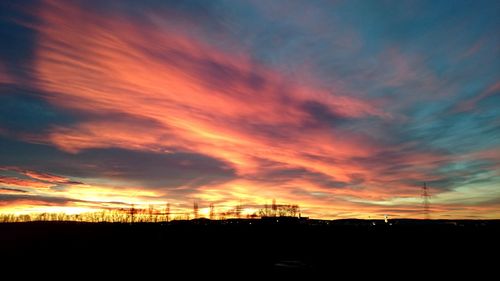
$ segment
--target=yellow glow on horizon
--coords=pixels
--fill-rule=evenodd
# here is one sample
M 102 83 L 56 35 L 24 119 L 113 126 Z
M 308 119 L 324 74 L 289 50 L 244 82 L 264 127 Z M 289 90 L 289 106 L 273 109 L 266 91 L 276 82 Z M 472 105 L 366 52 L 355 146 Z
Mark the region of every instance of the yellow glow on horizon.
M 29 215 L 47 213 L 53 213 L 71 215 L 86 213 L 94 212 L 99 211 L 99 209 L 87 207 L 65 206 L 44 206 L 22 205 L 17 205 L 10 207 L 1 209 L 0 213 L 6 214 L 23 215 Z
M 64 191 L 60 192 L 60 195 L 67 197 L 86 201 L 101 202 L 121 202 L 131 204 L 139 204 L 143 205 L 152 204 L 161 204 L 166 200 L 160 200 L 142 199 L 142 197 L 152 197 L 150 198 L 161 197 L 163 195 L 151 190 L 125 188 L 119 189 L 100 186 L 84 185 L 79 185 L 77 186 L 73 186 Z

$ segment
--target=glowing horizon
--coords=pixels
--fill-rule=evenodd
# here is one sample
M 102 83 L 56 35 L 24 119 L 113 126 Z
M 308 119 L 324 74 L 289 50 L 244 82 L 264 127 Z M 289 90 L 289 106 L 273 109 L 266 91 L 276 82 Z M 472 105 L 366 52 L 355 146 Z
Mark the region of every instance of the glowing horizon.
M 218 1 L 129 2 L 43 1 L 1 4 L 0 27 L 6 43 L 0 50 L 0 214 L 20 214 L 54 212 L 74 214 L 130 207 L 162 206 L 168 203 L 179 213 L 190 213 L 194 202 L 199 202 L 201 215 L 207 217 L 210 203 L 222 210 L 243 206 L 247 215 L 275 199 L 280 204 L 298 204 L 304 216 L 333 219 L 338 218 L 422 218 L 421 187 L 425 181 L 429 187 L 432 218 L 500 218 L 500 48 L 498 3 L 452 1 L 438 6 L 431 1 L 378 3 L 351 1 L 334 3 L 281 1 Z

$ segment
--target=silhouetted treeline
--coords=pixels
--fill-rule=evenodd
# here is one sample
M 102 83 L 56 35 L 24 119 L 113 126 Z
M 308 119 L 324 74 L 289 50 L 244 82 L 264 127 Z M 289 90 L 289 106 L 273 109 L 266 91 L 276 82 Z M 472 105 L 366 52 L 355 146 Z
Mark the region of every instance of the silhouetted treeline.
M 243 214 L 244 207 L 240 204 L 232 208 L 217 211 L 216 207 L 212 202 L 209 206 L 209 213 L 205 215 L 200 215 L 200 207 L 198 202 L 193 202 L 193 212 L 176 210 L 172 211 L 170 203 L 160 206 L 150 205 L 145 208 L 137 208 L 134 204 L 127 208 L 108 209 L 94 212 L 89 212 L 77 214 L 54 213 L 10 214 L 0 214 L 0 222 L 21 222 L 44 221 L 66 221 L 89 222 L 108 222 L 131 223 L 147 223 L 167 222 L 174 220 L 184 220 L 197 219 L 202 217 L 214 220 L 221 220 L 233 218 L 239 219 L 244 218 L 251 219 L 263 217 L 295 217 L 300 216 L 300 210 L 298 205 L 278 205 L 274 200 L 270 208 L 267 204 L 256 212 Z

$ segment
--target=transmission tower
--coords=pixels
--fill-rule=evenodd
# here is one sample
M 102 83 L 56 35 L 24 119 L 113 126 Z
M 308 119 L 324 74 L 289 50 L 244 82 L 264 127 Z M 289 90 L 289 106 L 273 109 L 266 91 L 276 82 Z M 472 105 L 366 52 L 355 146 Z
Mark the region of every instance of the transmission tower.
M 214 220 L 215 218 L 214 204 L 212 203 L 210 203 L 210 211 L 209 216 L 210 220 Z
M 197 219 L 198 217 L 198 211 L 199 209 L 198 204 L 195 200 L 193 203 L 193 211 L 194 219 Z
M 422 188 L 422 202 L 424 219 L 429 220 L 430 218 L 430 200 L 429 202 L 430 196 L 426 183 L 424 181 L 424 184 Z

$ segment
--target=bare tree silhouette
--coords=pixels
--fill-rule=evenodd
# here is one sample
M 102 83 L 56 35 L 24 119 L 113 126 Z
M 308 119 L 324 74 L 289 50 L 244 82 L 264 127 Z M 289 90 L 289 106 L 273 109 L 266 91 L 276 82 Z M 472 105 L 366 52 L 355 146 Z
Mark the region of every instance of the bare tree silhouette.
M 166 206 L 165 212 L 166 222 L 169 222 L 170 218 L 170 203 L 167 203 Z
M 130 209 L 130 223 L 134 223 L 134 216 L 136 212 L 135 206 L 133 203 Z
M 243 209 L 241 205 L 241 203 L 237 205 L 235 209 L 235 216 L 239 219 L 241 215 Z
M 155 221 L 156 222 L 153 218 L 154 210 L 153 204 L 152 206 L 151 203 L 148 207 L 148 212 L 149 220 L 147 221 L 151 222 Z M 156 219 L 156 216 L 155 217 Z
M 193 200 L 193 213 L 186 210 L 172 213 L 170 203 L 165 203 L 164 212 L 159 212 L 157 205 L 150 204 L 145 208 L 139 208 L 134 204 L 130 204 L 129 207 L 121 208 L 112 208 L 91 212 L 76 214 L 54 213 L 41 213 L 17 215 L 15 214 L 0 214 L 0 222 L 18 222 L 41 221 L 70 221 L 93 222 L 118 222 L 127 223 L 148 222 L 152 223 L 162 221 L 170 222 L 172 218 L 171 215 L 174 214 L 173 219 L 187 219 L 194 218 L 196 219 L 200 217 L 199 208 L 199 203 Z M 301 217 L 300 207 L 295 204 L 277 204 L 274 199 L 270 207 L 267 203 L 260 209 L 252 214 L 248 214 L 245 216 L 249 218 L 268 217 Z M 218 219 L 223 220 L 229 218 L 242 218 L 244 209 L 241 202 L 233 208 L 220 212 L 216 212 L 214 204 L 210 202 L 208 216 L 212 220 Z
M 264 208 L 259 210 L 255 215 L 254 218 L 255 216 L 266 217 L 277 217 L 275 216 L 284 217 L 297 217 L 297 214 L 300 219 L 300 210 L 299 206 L 295 204 L 291 205 L 280 205 L 275 203 L 274 199 L 273 202 L 272 208 L 270 211 L 267 204 L 265 204 Z

